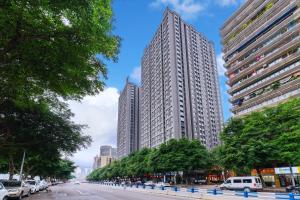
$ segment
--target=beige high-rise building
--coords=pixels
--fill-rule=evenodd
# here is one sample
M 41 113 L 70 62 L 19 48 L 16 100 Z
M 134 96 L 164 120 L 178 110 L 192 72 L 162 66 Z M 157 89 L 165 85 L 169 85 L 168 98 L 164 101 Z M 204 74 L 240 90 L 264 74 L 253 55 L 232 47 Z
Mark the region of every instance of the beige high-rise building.
M 101 168 L 111 163 L 115 160 L 117 159 L 117 157 L 116 153 L 117 149 L 112 147 L 113 146 L 106 145 L 104 146 L 100 146 L 100 154 L 95 156 L 94 159 L 93 165 L 93 169 L 96 169 Z
M 300 0 L 249 0 L 226 21 L 221 30 L 224 56 L 226 64 L 229 88 L 228 92 L 231 96 L 230 101 L 232 104 L 232 111 L 235 116 L 241 116 L 261 109 L 266 106 L 270 106 L 275 105 L 291 97 L 300 96 L 300 4 Z

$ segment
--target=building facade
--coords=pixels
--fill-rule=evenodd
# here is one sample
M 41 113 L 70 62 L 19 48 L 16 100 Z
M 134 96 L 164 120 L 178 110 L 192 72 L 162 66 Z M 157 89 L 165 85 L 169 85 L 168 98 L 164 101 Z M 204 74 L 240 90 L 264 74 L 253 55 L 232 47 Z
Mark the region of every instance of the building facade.
M 155 147 L 173 138 L 178 139 L 182 138 L 197 139 L 201 141 L 206 147 L 211 148 L 219 144 L 219 134 L 223 121 L 215 55 L 214 44 L 209 41 L 192 26 L 184 22 L 178 14 L 168 9 L 163 14 L 163 19 L 154 37 L 150 43 L 145 49 L 142 59 L 142 69 L 140 103 L 140 147 Z
M 113 148 L 112 146 L 105 145 L 107 146 L 100 146 L 100 156 L 107 156 L 115 158 L 117 157 L 117 148 Z
M 248 0 L 236 13 L 227 20 L 221 29 L 225 66 L 227 70 L 226 74 L 229 79 L 227 84 L 231 87 L 228 91 L 231 97 L 230 101 L 232 104 L 232 113 L 236 116 L 241 116 L 261 109 L 266 106 L 271 106 L 283 101 L 291 97 L 300 96 L 300 17 L 300 0 Z
M 100 166 L 99 157 L 97 154 L 94 158 L 93 165 L 92 169 L 93 167 L 93 171 L 94 170 L 98 169 Z
M 109 164 L 113 161 L 117 159 L 117 148 L 113 148 L 112 146 L 106 145 L 104 146 L 100 146 L 100 154 L 95 156 L 94 158 L 93 167 L 94 171 L 96 169 L 101 168 Z
M 118 117 L 117 141 L 117 155 L 119 159 L 130 154 L 138 149 L 139 143 L 139 88 L 134 84 L 128 81 L 128 78 L 124 89 L 121 93 L 119 98 Z

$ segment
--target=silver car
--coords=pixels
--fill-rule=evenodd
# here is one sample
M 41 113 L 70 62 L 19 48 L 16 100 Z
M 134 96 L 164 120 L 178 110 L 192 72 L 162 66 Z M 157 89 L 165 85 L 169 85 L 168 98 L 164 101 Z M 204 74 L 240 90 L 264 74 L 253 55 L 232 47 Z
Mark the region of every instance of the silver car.
M 0 181 L 4 186 L 7 189 L 8 193 L 8 197 L 11 198 L 21 199 L 25 196 L 30 196 L 30 189 L 29 185 L 23 182 L 19 181 L 11 180 L 13 181 L 7 180 L 0 180 Z
M 34 180 L 26 180 L 26 184 L 28 184 L 29 185 L 31 194 L 33 194 L 37 192 L 39 192 L 40 188 L 39 187 L 39 183 L 38 183 Z
M 0 200 L 8 200 L 8 192 L 5 187 L 4 187 L 2 183 L 0 183 Z

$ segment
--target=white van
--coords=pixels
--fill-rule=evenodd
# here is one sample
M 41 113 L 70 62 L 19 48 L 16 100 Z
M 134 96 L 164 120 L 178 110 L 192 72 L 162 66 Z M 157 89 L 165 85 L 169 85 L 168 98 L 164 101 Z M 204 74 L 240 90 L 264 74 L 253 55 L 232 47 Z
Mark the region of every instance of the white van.
M 232 177 L 227 179 L 220 187 L 221 189 L 236 190 L 243 190 L 249 192 L 253 191 L 257 191 L 262 190 L 262 182 L 260 178 L 255 176 L 250 176 L 246 177 Z

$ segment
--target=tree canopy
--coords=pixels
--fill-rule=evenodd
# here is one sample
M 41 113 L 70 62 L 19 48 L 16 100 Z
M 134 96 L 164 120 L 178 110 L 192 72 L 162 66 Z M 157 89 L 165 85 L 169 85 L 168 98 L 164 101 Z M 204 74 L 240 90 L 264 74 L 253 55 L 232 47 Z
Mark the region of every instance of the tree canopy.
M 69 1 L 37 0 L 4 0 L 0 6 L 0 135 L 0 169 L 4 171 L 8 168 L 11 174 L 15 172 L 20 164 L 22 152 L 26 151 L 27 158 L 25 164 L 26 173 L 45 175 L 50 174 L 54 162 L 59 163 L 63 155 L 69 155 L 82 148 L 86 147 L 91 142 L 91 138 L 82 133 L 83 126 L 71 121 L 73 115 L 64 102 L 69 99 L 80 100 L 86 95 L 94 95 L 104 89 L 104 81 L 107 76 L 107 72 L 104 60 L 116 60 L 119 47 L 119 38 L 112 34 L 112 21 L 113 14 L 110 0 Z
M 211 163 L 209 154 L 205 147 L 201 145 L 199 141 L 195 140 L 182 139 L 178 140 L 173 139 L 155 149 L 142 149 L 130 155 L 119 160 L 115 161 L 111 164 L 102 168 L 96 170 L 91 173 L 88 178 L 90 180 L 100 180 L 111 179 L 121 177 L 136 177 L 142 178 L 149 174 L 174 172 L 194 170 L 209 170 Z
M 257 169 L 258 173 L 262 168 L 286 165 L 295 165 L 300 164 L 300 99 L 295 98 L 280 104 L 277 106 L 266 108 L 258 112 L 252 112 L 251 114 L 238 118 L 236 117 L 229 120 L 225 127 L 221 136 L 223 144 L 219 152 L 219 158 L 224 167 L 228 169 L 233 169 L 239 172 L 248 172 L 252 169 Z
M 112 26 L 112 13 L 110 0 L 68 1 L 70 0 L 63 1 L 43 0 L 39 1 L 33 0 L 26 1 L 20 0 L 4 0 L 0 6 L 0 68 L 0 82 L 1 86 L 0 91 L 0 103 L 8 97 L 18 100 L 23 100 L 25 98 L 44 98 L 53 93 L 61 97 L 75 99 L 81 98 L 85 95 L 91 95 L 96 94 L 103 89 L 103 82 L 101 78 L 106 77 L 106 69 L 104 64 L 99 58 L 98 54 L 108 59 L 115 59 L 118 52 L 119 38 L 111 34 Z

